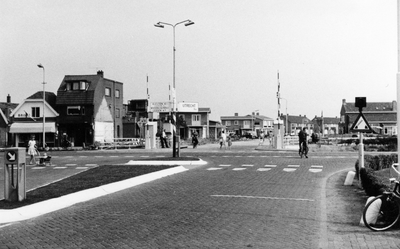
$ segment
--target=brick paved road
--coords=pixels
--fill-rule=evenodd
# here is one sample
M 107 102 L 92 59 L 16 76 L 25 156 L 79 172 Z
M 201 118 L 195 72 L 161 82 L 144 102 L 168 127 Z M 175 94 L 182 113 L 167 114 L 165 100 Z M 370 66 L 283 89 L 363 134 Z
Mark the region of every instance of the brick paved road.
M 0 248 L 321 248 L 367 248 L 365 241 L 377 238 L 363 228 L 356 227 L 357 235 L 336 234 L 341 224 L 334 224 L 325 208 L 331 204 L 325 201 L 325 184 L 327 176 L 342 169 L 353 167 L 355 159 L 353 154 L 341 156 L 329 154 L 315 154 L 307 160 L 298 158 L 293 154 L 287 153 L 237 152 L 208 152 L 196 151 L 201 158 L 210 163 L 180 174 L 171 176 L 103 197 L 29 220 L 0 227 Z M 345 224 L 348 232 L 356 229 L 354 224 Z M 353 239 L 350 244 L 339 240 Z M 384 246 L 382 238 L 378 245 Z M 387 248 L 395 248 L 389 243 Z M 367 235 L 362 236 L 364 230 Z
M 314 173 L 310 171 L 312 165 L 321 165 L 321 159 L 302 160 L 297 158 L 250 156 L 245 153 L 240 156 L 226 156 L 208 158 L 209 164 L 178 175 L 172 176 L 100 198 L 30 220 L 14 224 L 1 228 L 0 244 L 20 248 L 38 247 L 45 248 L 193 248 L 318 248 L 320 241 L 320 227 L 321 211 L 319 199 L 321 178 L 325 171 L 331 171 L 334 166 L 331 159 L 325 159 L 322 172 Z M 276 165 L 266 172 L 257 170 L 269 168 L 264 165 Z M 285 171 L 286 168 L 295 168 L 295 171 Z M 347 159 L 341 159 L 341 164 L 346 164 Z M 223 168 L 218 170 L 210 170 L 210 168 Z M 335 160 L 335 168 L 339 160 Z

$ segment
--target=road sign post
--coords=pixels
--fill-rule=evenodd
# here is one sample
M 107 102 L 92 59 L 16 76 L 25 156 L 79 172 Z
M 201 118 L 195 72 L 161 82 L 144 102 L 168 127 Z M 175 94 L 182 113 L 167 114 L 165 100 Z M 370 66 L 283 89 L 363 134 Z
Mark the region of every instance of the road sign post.
M 361 187 L 361 183 L 360 170 L 365 167 L 364 166 L 364 150 L 363 137 L 363 133 L 374 133 L 374 132 L 362 112 L 362 108 L 367 106 L 366 97 L 356 97 L 355 100 L 355 107 L 359 107 L 359 114 L 357 118 L 355 120 L 351 128 L 350 129 L 351 132 L 357 132 L 359 135 L 360 142 L 359 143 L 359 167 L 358 176 L 360 185 Z
M 26 153 L 25 148 L 22 147 L 18 148 L 9 148 L 5 150 L 4 155 L 4 197 L 6 201 L 14 202 L 19 201 L 23 201 L 26 197 Z

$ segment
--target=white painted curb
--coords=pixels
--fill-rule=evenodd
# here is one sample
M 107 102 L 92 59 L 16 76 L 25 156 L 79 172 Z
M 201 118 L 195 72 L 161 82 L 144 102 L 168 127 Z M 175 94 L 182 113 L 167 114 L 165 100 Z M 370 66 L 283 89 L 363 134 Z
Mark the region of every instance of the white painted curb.
M 207 162 L 200 159 L 201 160 L 191 161 L 161 161 L 153 160 L 155 161 L 147 160 L 131 160 L 127 163 L 125 164 L 132 165 L 182 165 L 180 166 L 187 165 L 203 165 L 207 164 Z
M 189 170 L 182 166 L 178 166 L 168 169 L 166 169 L 135 177 L 121 181 L 89 189 L 52 199 L 26 206 L 10 210 L 0 210 L 0 224 L 24 220 L 36 217 L 48 213 L 59 210 L 72 205 L 109 194 L 148 182 L 167 176 L 183 172 Z M 160 166 L 160 161 L 158 161 L 158 162 Z

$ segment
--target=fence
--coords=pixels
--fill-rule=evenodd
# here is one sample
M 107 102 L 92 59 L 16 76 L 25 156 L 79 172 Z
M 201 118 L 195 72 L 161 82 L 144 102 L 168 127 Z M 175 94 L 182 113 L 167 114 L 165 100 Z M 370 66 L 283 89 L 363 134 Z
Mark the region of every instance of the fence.
M 132 148 L 143 147 L 145 144 L 145 139 L 141 138 L 115 138 L 111 141 L 107 141 L 101 142 L 100 143 L 98 147 L 100 149 L 117 149 L 126 148 L 130 149 Z

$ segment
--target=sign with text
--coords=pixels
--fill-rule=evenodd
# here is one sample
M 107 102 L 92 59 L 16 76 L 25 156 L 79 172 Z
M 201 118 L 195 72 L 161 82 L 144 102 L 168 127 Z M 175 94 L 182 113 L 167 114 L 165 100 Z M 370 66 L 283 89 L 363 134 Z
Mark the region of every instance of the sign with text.
M 178 104 L 178 112 L 198 112 L 198 103 L 191 103 L 185 102 L 181 102 L 179 103 Z
M 169 102 L 153 102 L 151 103 L 150 104 L 150 112 L 170 112 L 171 110 L 171 103 Z

